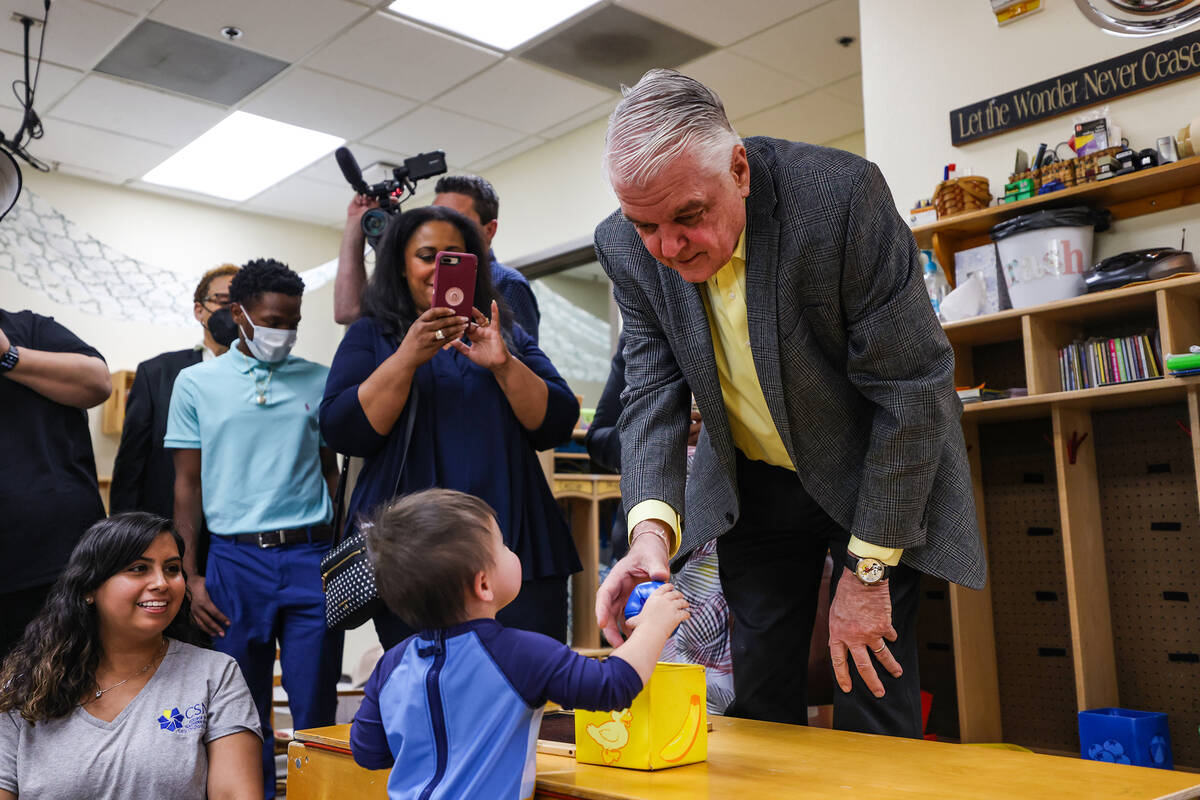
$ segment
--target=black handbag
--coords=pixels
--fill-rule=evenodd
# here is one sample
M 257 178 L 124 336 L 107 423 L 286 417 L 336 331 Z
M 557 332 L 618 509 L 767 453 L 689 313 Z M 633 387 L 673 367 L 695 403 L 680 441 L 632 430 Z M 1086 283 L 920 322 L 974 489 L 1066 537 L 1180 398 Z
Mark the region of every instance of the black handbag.
M 350 460 L 348 455 L 343 460 L 337 488 L 333 525 L 335 541 L 320 563 L 322 587 L 325 597 L 325 618 L 327 627 L 332 630 L 348 630 L 356 628 L 372 618 L 379 604 L 374 572 L 367 552 L 363 521 L 356 523 L 350 535 L 344 535 L 345 496 Z M 417 391 L 414 385 L 410 391 L 401 461 L 397 473 L 396 484 L 389 502 L 397 494 L 407 455 L 416 416 Z

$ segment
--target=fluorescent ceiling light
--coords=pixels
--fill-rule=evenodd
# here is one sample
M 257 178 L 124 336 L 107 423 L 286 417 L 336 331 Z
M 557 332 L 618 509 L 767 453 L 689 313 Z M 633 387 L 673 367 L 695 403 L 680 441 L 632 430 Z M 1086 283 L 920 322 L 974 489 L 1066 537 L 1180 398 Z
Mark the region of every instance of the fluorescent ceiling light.
M 200 193 L 240 202 L 250 198 L 331 152 L 346 141 L 338 137 L 243 112 L 237 111 L 178 151 L 143 177 L 146 182 Z
M 597 0 L 509 0 L 502 2 L 491 0 L 396 0 L 389 5 L 389 10 L 459 34 L 506 51 L 510 50 L 571 17 L 582 10 L 596 4 Z

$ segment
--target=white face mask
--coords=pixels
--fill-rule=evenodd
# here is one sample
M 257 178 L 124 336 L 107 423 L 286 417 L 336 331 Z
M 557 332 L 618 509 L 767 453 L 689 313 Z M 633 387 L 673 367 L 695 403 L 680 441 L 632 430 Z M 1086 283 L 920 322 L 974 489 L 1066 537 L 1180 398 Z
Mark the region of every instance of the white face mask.
M 297 339 L 297 330 L 276 329 L 257 326 L 243 307 L 243 313 L 253 329 L 253 340 L 247 337 L 244 330 L 240 331 L 242 340 L 255 358 L 260 361 L 268 363 L 275 363 L 283 361 L 290 353 Z

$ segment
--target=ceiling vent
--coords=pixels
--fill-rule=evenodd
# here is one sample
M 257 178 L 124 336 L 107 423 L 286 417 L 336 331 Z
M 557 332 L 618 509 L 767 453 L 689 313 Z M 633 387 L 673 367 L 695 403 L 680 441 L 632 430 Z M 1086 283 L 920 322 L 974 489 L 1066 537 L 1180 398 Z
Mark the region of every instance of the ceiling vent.
M 591 82 L 611 90 L 618 90 L 622 84 L 633 85 L 647 70 L 658 67 L 677 67 L 715 50 L 712 45 L 619 6 L 605 6 L 596 12 L 582 17 L 518 54 L 521 58 Z
M 147 20 L 132 30 L 94 69 L 99 72 L 228 106 L 236 103 L 290 65 L 286 62 L 167 25 Z

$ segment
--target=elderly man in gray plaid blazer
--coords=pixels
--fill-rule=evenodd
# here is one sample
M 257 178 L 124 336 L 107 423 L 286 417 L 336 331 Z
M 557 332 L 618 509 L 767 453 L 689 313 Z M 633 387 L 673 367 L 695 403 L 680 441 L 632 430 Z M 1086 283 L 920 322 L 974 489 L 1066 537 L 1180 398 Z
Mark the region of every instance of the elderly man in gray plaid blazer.
M 805 724 L 808 647 L 826 550 L 844 567 L 835 570 L 829 646 L 840 693 L 835 702 L 836 728 L 914 737 L 922 735 L 915 627 L 921 571 L 973 588 L 984 586 L 985 570 L 953 377 L 953 355 L 925 292 L 913 236 L 901 220 L 878 168 L 842 151 L 766 138 L 738 139 L 715 92 L 674 71 L 654 69 L 624 95 L 607 129 L 605 168 L 622 207 L 596 228 L 598 260 L 611 278 L 625 324 L 626 391 L 620 424 L 623 499 L 629 516 L 630 548 L 597 593 L 597 618 L 611 642 L 622 641 L 616 617 L 636 582 L 669 578 L 668 562 L 717 537 L 721 583 L 733 616 L 734 716 Z M 705 421 L 686 491 L 684 457 L 692 392 Z

